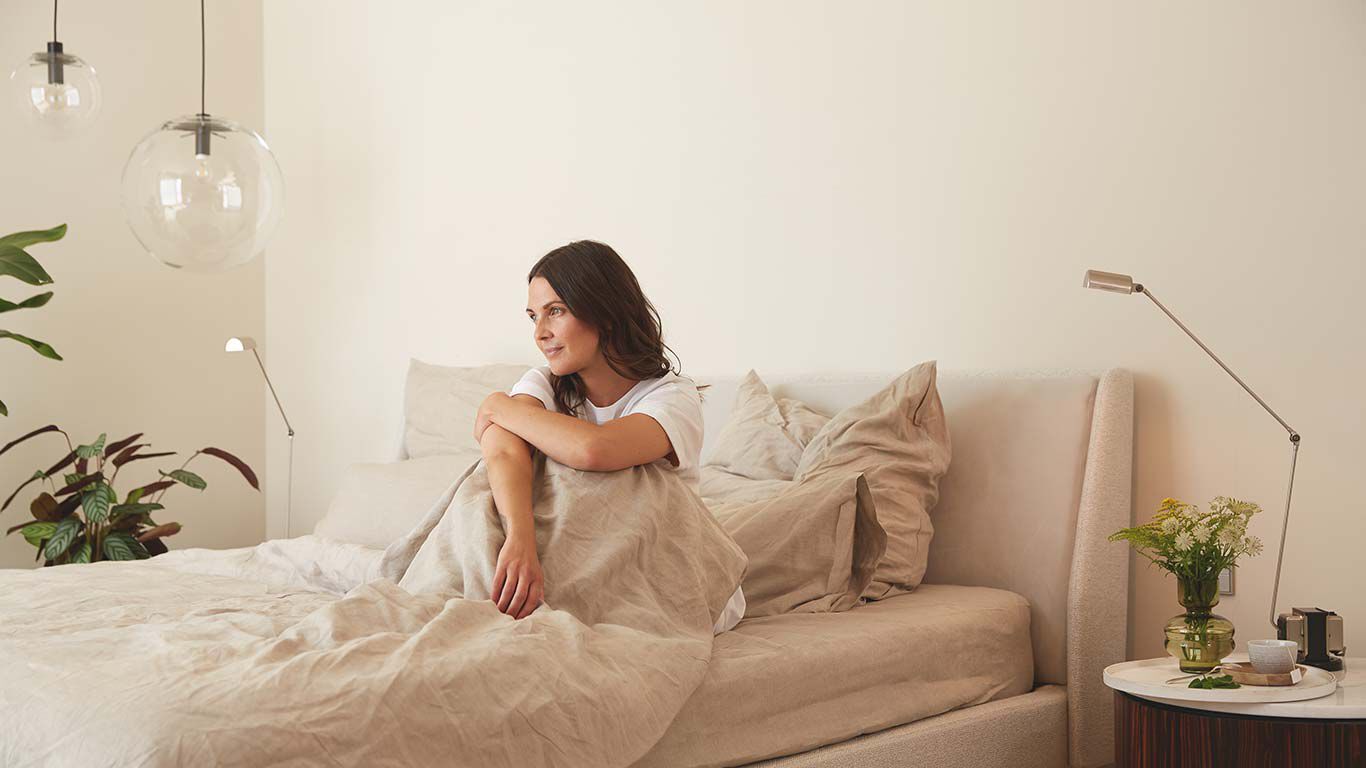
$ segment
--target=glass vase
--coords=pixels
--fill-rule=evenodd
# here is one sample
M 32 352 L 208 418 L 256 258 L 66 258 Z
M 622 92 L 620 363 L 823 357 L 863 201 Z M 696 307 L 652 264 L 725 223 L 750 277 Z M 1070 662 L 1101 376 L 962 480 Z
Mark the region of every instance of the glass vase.
M 1219 601 L 1217 574 L 1204 578 L 1177 577 L 1177 600 L 1187 611 L 1170 618 L 1165 627 L 1166 651 L 1178 660 L 1180 671 L 1188 673 L 1208 673 L 1222 662 L 1234 649 L 1234 625 L 1226 618 L 1212 613 L 1212 609 Z

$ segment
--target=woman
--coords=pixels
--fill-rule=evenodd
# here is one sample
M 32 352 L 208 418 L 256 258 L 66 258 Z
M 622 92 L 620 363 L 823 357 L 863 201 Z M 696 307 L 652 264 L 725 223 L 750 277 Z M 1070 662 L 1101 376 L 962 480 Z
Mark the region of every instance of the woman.
M 480 407 L 474 434 L 481 447 L 496 507 L 506 520 L 507 539 L 498 557 L 491 595 L 501 611 L 519 619 L 531 614 L 543 599 L 543 575 L 536 550 L 531 504 L 532 448 L 559 462 L 579 470 L 610 471 L 661 461 L 697 489 L 703 427 L 700 396 L 692 380 L 678 375 L 665 357 L 660 318 L 627 265 L 611 247 L 594 241 L 575 241 L 543 256 L 529 271 L 527 315 L 534 324 L 534 338 L 548 365 L 529 370 L 509 393 L 492 393 Z M 719 632 L 731 628 L 744 612 L 743 596 L 738 588 L 713 630 Z

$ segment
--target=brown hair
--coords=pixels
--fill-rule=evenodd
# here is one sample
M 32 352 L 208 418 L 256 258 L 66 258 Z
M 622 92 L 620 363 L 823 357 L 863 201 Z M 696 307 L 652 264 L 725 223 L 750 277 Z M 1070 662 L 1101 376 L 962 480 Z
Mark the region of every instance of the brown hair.
M 656 309 L 643 293 L 633 272 L 609 245 L 590 240 L 580 240 L 554 249 L 537 261 L 528 274 L 528 284 L 537 277 L 544 277 L 575 317 L 593 327 L 599 333 L 599 348 L 609 366 L 620 375 L 636 380 L 656 378 L 671 372 L 681 373 L 681 359 L 662 341 L 662 323 Z M 555 404 L 562 413 L 577 415 L 586 397 L 586 387 L 578 372 L 562 377 L 551 373 L 550 378 Z M 666 349 L 679 362 L 676 368 L 665 355 Z

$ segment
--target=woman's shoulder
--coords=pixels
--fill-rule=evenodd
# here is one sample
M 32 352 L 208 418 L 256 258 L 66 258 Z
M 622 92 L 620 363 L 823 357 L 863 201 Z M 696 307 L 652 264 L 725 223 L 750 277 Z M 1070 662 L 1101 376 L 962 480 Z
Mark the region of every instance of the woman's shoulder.
M 698 399 L 698 387 L 696 383 L 691 377 L 670 371 L 657 378 L 646 380 L 645 393 L 658 396 L 681 397 L 692 399 Z

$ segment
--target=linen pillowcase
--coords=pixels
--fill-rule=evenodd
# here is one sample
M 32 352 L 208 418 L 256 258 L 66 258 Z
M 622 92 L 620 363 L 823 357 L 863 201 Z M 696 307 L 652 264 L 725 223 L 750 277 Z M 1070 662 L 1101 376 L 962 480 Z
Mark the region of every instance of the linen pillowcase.
M 835 415 L 806 446 L 793 479 L 800 485 L 831 474 L 842 477 L 852 472 L 864 472 L 878 511 L 878 519 L 887 536 L 886 550 L 862 596 L 873 600 L 913 590 L 924 577 L 933 530 L 930 513 L 939 498 L 939 482 L 948 469 L 951 456 L 950 438 L 937 387 L 937 362 L 929 360 L 905 372 L 877 394 Z
M 775 398 L 754 370 L 750 370 L 740 383 L 730 416 L 718 435 L 705 466 L 716 468 L 737 476 L 754 480 L 792 480 L 804 448 L 829 419 L 798 400 L 787 398 Z
M 741 583 L 746 602 L 745 618 L 800 612 L 840 612 L 856 606 L 887 547 L 887 536 L 879 522 L 873 496 L 862 473 L 831 471 L 799 484 L 783 481 L 786 489 L 765 501 L 712 503 L 710 508 L 722 526 L 745 553 L 749 561 Z
M 359 463 L 349 467 L 324 517 L 316 526 L 314 534 L 325 538 L 382 549 L 409 532 L 426 514 L 443 493 L 469 465 L 481 458 L 481 453 L 477 450 L 455 454 L 440 455 L 389 463 Z
M 499 364 L 469 367 L 438 366 L 412 358 L 405 385 L 404 412 L 404 445 L 407 456 L 413 459 L 480 449 L 472 435 L 479 406 L 488 395 L 496 391 L 508 391 L 528 369 L 529 365 Z

